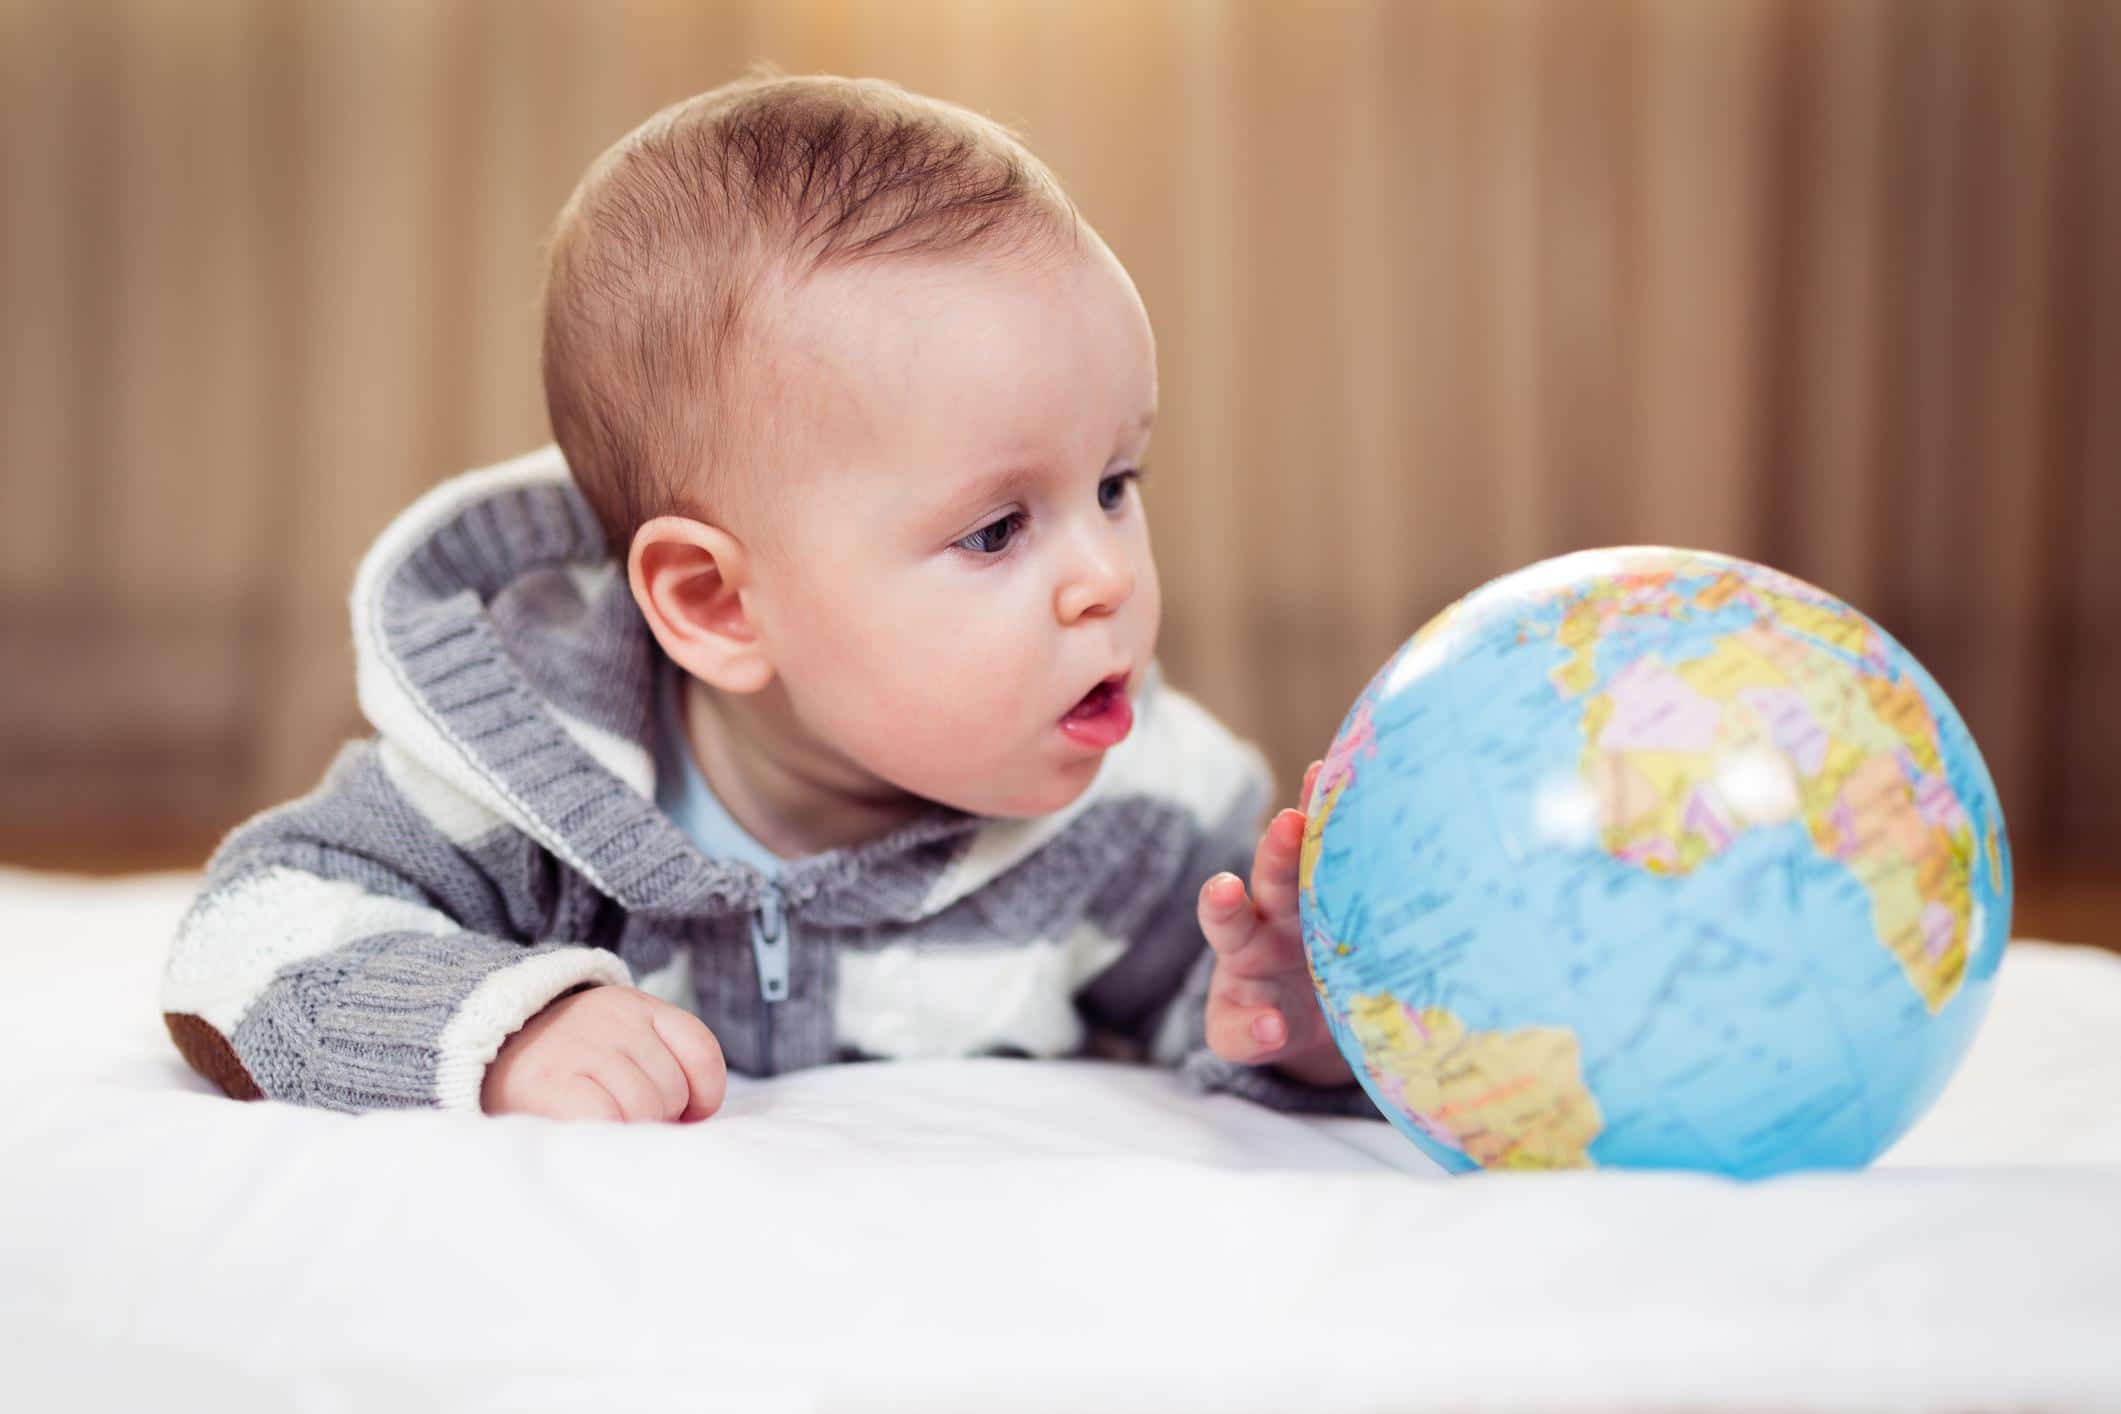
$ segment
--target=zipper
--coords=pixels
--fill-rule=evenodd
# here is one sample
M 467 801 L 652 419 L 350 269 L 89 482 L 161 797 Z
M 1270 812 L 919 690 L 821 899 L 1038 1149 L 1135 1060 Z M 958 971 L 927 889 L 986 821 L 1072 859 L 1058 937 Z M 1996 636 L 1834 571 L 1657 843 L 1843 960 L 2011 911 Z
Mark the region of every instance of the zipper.
M 764 884 L 750 924 L 752 947 L 762 1000 L 759 1025 L 759 1050 L 764 1075 L 775 1074 L 772 1049 L 773 1033 L 773 1005 L 787 997 L 789 989 L 789 943 L 785 899 L 777 885 L 769 881 Z

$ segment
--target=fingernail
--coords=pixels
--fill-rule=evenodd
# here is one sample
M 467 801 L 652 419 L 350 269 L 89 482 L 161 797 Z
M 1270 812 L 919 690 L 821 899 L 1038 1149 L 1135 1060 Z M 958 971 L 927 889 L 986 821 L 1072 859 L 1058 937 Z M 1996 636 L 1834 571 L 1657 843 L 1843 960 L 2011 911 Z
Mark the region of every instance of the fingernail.
M 1254 1019 L 1252 1030 L 1256 1040 L 1265 1045 L 1276 1045 L 1279 1040 L 1279 1019 L 1267 1014 Z

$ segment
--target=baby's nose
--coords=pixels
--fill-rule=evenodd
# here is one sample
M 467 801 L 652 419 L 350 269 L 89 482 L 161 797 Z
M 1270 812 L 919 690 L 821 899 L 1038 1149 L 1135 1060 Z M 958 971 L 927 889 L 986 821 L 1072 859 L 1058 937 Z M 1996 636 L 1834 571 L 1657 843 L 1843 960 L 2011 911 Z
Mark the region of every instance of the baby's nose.
M 1058 589 L 1056 611 L 1062 623 L 1068 623 L 1090 614 L 1115 612 L 1134 592 L 1137 575 L 1130 558 L 1117 545 L 1108 545 L 1100 553 L 1083 559 Z

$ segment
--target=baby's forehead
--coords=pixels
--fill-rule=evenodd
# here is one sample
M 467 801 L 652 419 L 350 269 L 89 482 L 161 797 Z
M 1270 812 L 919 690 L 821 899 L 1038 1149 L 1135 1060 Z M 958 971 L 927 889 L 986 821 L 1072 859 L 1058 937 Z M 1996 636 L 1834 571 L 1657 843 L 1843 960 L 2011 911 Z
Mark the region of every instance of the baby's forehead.
M 889 491 L 891 511 L 915 514 L 960 492 L 964 480 L 1003 466 L 1107 454 L 1083 450 L 1099 440 L 1127 434 L 1155 405 L 1154 349 L 1130 282 L 1079 261 L 1062 268 L 1014 270 L 969 260 L 878 261 L 819 273 L 779 291 L 753 327 L 754 357 L 766 374 L 747 403 L 763 418 L 795 477 L 818 482 L 817 514 L 878 514 L 866 492 Z
M 942 411 L 986 427 L 990 439 L 1035 438 L 1040 406 L 1108 400 L 1154 406 L 1154 340 L 1130 283 L 1084 261 L 1019 269 L 968 260 L 911 262 L 891 261 L 822 274 L 794 288 L 778 301 L 769 333 L 782 376 L 822 397 L 859 399 L 871 417 L 885 418 L 911 410 Z

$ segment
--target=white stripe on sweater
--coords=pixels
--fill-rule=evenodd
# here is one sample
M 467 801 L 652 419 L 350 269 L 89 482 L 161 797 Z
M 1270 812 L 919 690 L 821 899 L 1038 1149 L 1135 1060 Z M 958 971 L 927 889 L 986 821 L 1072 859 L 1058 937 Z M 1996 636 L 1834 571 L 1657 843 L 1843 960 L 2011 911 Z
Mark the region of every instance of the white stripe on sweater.
M 204 895 L 183 921 L 163 973 L 162 1010 L 198 1015 L 225 1035 L 231 1034 L 244 1013 L 282 969 L 335 950 L 358 938 L 378 932 L 404 930 L 435 934 L 460 931 L 462 926 L 437 910 L 397 898 L 369 893 L 351 882 L 329 880 L 290 867 L 275 867 Z
M 497 828 L 506 826 L 510 823 L 412 757 L 391 738 L 380 738 L 376 756 L 389 781 L 403 799 L 448 840 L 459 847 L 467 846 Z
M 1071 1000 L 1077 988 L 1112 962 L 1127 945 L 1085 921 L 1063 940 L 985 947 L 956 943 L 901 943 L 873 951 L 846 949 L 839 951 L 835 1027 L 839 1040 L 878 1057 L 905 1058 L 967 1055 L 998 1046 L 1015 1046 L 1036 1057 L 1072 1053 L 1086 1039 L 1082 1021 Z
M 655 787 L 655 765 L 649 751 L 619 735 L 562 709 L 546 699 L 545 706 L 569 737 L 595 760 L 615 775 L 635 793 L 653 799 Z
M 643 992 L 698 1015 L 699 1005 L 694 989 L 693 970 L 693 946 L 689 944 L 673 946 L 669 962 L 654 971 L 643 974 L 632 984 Z

